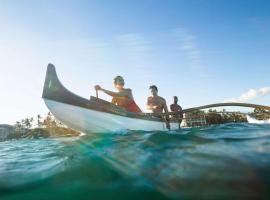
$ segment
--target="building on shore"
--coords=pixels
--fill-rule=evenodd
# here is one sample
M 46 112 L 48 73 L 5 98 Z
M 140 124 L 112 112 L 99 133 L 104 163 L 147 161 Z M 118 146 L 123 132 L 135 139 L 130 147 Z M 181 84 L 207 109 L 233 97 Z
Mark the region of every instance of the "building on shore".
M 195 127 L 206 126 L 208 125 L 206 119 L 205 115 L 195 115 L 192 113 L 184 113 L 182 123 L 181 122 L 181 127 Z
M 8 138 L 9 134 L 13 133 L 14 131 L 14 127 L 10 125 L 5 124 L 1 124 L 0 127 L 0 141 L 6 140 Z

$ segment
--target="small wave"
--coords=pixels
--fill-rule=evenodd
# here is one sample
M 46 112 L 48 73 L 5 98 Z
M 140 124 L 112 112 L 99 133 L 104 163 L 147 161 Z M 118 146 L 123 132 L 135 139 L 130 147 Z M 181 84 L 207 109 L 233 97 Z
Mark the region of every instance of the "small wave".
M 270 119 L 266 120 L 258 120 L 254 118 L 250 117 L 252 116 L 247 115 L 247 119 L 250 124 L 270 124 Z

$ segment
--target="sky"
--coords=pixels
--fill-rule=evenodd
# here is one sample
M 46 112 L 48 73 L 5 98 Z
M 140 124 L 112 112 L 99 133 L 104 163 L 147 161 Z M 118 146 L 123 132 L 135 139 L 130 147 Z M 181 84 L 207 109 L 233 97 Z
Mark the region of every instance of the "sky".
M 45 115 L 48 111 L 41 97 L 47 64 L 52 62 L 56 67 L 57 73 L 62 83 L 71 91 L 85 98 L 95 94 L 94 85 L 98 84 L 107 89 L 113 90 L 113 78 L 118 75 L 125 77 L 126 87 L 131 88 L 136 101 L 141 108 L 145 110 L 146 99 L 149 94 L 149 85 L 156 84 L 159 89 L 159 95 L 164 97 L 169 105 L 174 95 L 179 96 L 179 103 L 185 108 L 207 104 L 227 101 L 250 102 L 259 104 L 270 105 L 270 1 L 264 0 L 125 0 L 0 0 L 0 123 L 13 123 L 26 117 L 34 117 L 38 114 Z M 111 100 L 104 94 L 99 94 L 102 99 Z

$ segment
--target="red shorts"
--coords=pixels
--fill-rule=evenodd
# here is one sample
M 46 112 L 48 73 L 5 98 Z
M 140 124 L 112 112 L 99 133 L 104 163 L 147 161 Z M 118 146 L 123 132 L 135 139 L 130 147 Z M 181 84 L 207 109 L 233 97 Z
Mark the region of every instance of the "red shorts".
M 134 113 L 143 112 L 141 110 L 135 102 L 134 100 L 130 100 L 127 105 L 127 106 L 126 110 L 130 112 L 136 112 Z

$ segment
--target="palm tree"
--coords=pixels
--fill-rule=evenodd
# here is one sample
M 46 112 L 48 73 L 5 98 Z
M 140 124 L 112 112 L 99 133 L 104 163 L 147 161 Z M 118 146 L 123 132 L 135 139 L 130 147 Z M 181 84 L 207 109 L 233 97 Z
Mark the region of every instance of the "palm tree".
M 26 118 L 22 120 L 22 125 L 23 123 L 24 128 L 30 129 L 32 126 L 33 118 Z
M 37 125 L 39 129 L 42 125 L 42 123 L 41 120 L 42 118 L 38 113 L 37 118 Z
M 14 127 L 15 125 L 15 130 L 18 131 L 20 131 L 22 128 L 22 123 L 18 121 L 17 120 L 15 124 Z

